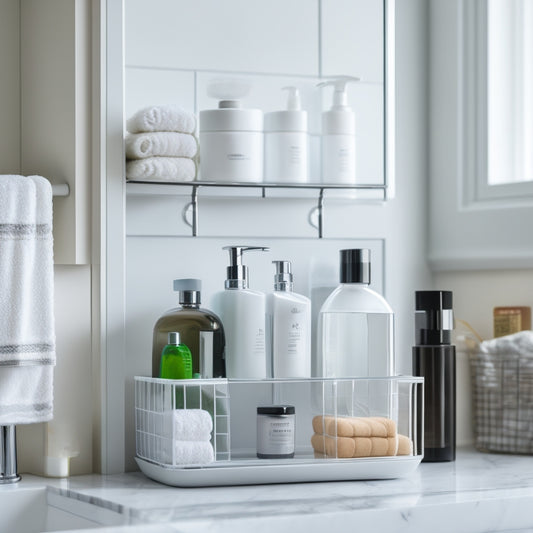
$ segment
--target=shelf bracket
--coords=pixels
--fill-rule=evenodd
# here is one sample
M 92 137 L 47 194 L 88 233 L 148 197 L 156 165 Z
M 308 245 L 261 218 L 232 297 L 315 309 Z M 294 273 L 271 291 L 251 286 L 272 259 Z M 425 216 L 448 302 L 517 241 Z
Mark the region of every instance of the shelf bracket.
M 196 238 L 198 231 L 198 218 L 199 214 L 198 201 L 198 186 L 195 184 L 192 188 L 191 198 L 192 212 L 192 236 Z
M 182 218 L 185 224 L 192 228 L 192 236 L 195 237 L 198 235 L 198 218 L 199 214 L 198 199 L 198 185 L 193 185 L 191 195 L 191 201 L 183 208 L 182 213 Z M 191 222 L 188 218 L 188 213 L 190 209 L 192 211 Z
M 319 239 L 323 238 L 323 218 L 324 196 L 324 188 L 320 188 L 320 190 L 318 200 L 318 207 L 317 205 L 318 213 L 318 237 Z

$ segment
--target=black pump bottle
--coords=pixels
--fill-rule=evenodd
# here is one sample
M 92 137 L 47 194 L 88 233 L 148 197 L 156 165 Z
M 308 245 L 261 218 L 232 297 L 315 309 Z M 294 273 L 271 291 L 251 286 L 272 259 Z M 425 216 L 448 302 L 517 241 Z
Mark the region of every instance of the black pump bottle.
M 416 331 L 416 344 L 413 348 L 413 375 L 424 377 L 424 462 L 433 462 L 454 461 L 456 450 L 456 363 L 455 346 L 450 344 L 453 327 L 452 292 L 448 291 L 417 291 L 415 296 L 416 302 L 415 327 Z

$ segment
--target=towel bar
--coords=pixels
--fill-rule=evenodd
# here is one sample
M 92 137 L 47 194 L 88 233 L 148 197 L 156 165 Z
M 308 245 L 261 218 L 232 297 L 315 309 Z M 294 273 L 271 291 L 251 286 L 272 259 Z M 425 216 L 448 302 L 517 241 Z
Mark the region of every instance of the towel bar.
M 54 197 L 68 197 L 70 193 L 70 189 L 68 184 L 67 183 L 63 183 L 61 184 L 52 184 L 52 192 Z

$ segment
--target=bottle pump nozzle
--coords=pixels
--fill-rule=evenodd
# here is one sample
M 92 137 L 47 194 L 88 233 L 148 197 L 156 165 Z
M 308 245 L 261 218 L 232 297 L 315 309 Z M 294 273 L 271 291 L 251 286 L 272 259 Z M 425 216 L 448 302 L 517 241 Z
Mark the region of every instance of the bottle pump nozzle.
M 332 109 L 344 108 L 347 107 L 347 102 L 346 85 L 351 82 L 355 82 L 360 80 L 359 78 L 350 76 L 339 76 L 335 78 L 318 84 L 317 83 L 317 87 L 322 87 L 333 86 L 334 88 Z
M 300 93 L 298 88 L 293 86 L 286 86 L 281 89 L 288 91 L 287 104 L 287 111 L 297 111 L 301 109 Z
M 225 289 L 235 289 L 237 288 L 242 289 L 248 288 L 248 268 L 242 264 L 242 256 L 244 252 L 256 250 L 265 251 L 269 251 L 269 247 L 245 246 L 227 246 L 222 248 L 229 251 L 230 259 L 230 264 L 227 268 L 227 278 L 225 282 Z
M 274 277 L 274 289 L 278 291 L 292 291 L 293 281 L 293 276 L 291 270 L 291 261 L 284 261 L 278 260 L 276 261 L 272 261 L 276 268 L 276 273 Z

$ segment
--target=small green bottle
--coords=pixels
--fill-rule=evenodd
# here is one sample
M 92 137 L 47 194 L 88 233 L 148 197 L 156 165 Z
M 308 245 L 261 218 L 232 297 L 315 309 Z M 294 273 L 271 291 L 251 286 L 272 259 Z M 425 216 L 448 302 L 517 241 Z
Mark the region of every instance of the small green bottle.
M 168 342 L 162 351 L 161 357 L 159 377 L 167 379 L 192 379 L 192 356 L 189 348 L 185 345 L 180 343 L 180 336 L 178 332 L 170 332 L 168 335 Z

